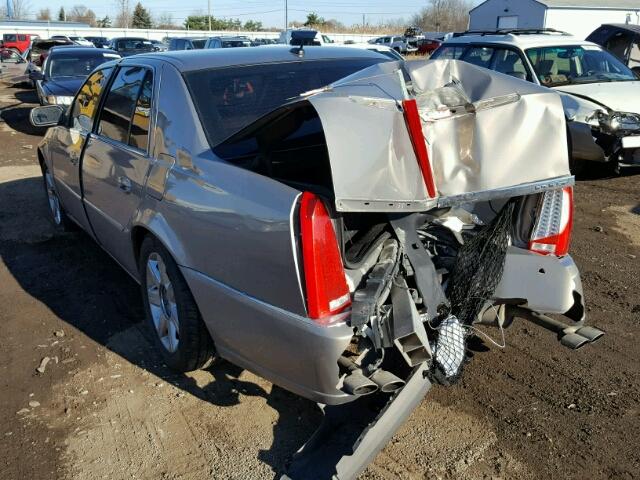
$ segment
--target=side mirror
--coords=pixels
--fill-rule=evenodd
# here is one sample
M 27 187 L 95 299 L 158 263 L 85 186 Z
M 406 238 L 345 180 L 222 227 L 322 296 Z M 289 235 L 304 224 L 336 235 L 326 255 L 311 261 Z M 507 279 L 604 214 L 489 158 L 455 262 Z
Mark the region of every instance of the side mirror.
M 33 81 L 44 80 L 44 75 L 41 71 L 37 70 L 31 70 L 33 71 L 29 72 L 29 79 Z
M 64 113 L 64 109 L 58 105 L 47 105 L 33 108 L 30 113 L 30 121 L 33 126 L 38 127 L 48 127 L 58 125 Z

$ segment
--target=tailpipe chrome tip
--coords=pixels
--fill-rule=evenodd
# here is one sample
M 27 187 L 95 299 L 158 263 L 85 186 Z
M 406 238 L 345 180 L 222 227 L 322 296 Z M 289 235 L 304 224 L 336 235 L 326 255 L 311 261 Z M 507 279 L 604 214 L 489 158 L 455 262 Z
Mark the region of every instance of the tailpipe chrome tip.
M 587 338 L 590 342 L 594 342 L 604 335 L 606 333 L 601 330 L 594 327 L 588 326 L 577 329 L 575 333 L 583 337 Z
M 379 387 L 382 392 L 387 393 L 391 393 L 396 391 L 401 388 L 405 385 L 405 381 L 404 381 L 392 373 L 385 370 L 377 370 L 368 378 L 373 382 Z
M 580 335 L 576 333 L 569 333 L 562 336 L 560 340 L 561 344 L 573 350 L 578 349 L 587 344 L 590 343 L 589 339 Z
M 361 371 L 355 370 L 345 377 L 343 384 L 343 390 L 349 394 L 359 396 L 371 394 L 378 390 L 378 385 L 363 375 Z

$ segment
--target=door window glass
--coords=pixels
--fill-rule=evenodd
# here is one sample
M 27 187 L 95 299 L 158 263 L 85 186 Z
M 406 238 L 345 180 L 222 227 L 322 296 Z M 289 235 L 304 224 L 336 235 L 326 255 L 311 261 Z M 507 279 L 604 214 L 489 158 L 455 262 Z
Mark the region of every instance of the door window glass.
M 430 58 L 435 59 L 439 58 L 442 59 L 459 59 L 462 55 L 467 47 L 466 45 L 457 46 L 451 45 L 444 45 L 439 48 L 434 52 Z
M 522 59 L 518 53 L 509 49 L 496 49 L 494 57 L 492 70 L 505 74 L 518 77 L 519 78 L 525 78 L 528 76 Z
M 118 71 L 107 95 L 101 114 L 98 130 L 99 134 L 120 142 L 127 144 L 129 139 L 130 125 L 132 117 L 136 108 L 137 100 L 145 77 L 146 69 L 139 67 L 124 67 Z
M 133 117 L 129 141 L 129 145 L 147 151 L 149 126 L 151 115 L 151 105 L 153 81 L 153 77 L 151 71 L 147 71 L 145 75 L 144 79 L 136 105 Z
M 80 90 L 76 98 L 71 111 L 71 126 L 74 128 L 87 131 L 91 131 L 99 100 L 103 90 L 113 69 L 111 68 L 105 68 L 90 75 Z
M 626 61 L 627 52 L 632 42 L 632 35 L 624 32 L 616 32 L 607 42 L 605 48 L 612 53 L 624 61 Z
M 469 63 L 476 65 L 480 67 L 489 68 L 490 61 L 494 50 L 493 48 L 483 47 L 477 46 L 479 47 L 472 47 L 463 55 L 461 59 Z

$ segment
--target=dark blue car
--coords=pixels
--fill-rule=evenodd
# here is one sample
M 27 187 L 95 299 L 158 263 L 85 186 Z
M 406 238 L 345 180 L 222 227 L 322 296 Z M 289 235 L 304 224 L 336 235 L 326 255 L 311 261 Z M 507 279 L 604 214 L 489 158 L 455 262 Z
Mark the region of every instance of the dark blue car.
M 98 65 L 121 57 L 115 51 L 104 49 L 99 49 L 92 47 L 64 46 L 62 47 L 53 47 L 44 63 L 41 71 L 32 73 L 31 77 L 35 82 L 38 96 L 41 105 L 53 104 L 60 105 L 69 105 L 79 88 L 88 76 Z

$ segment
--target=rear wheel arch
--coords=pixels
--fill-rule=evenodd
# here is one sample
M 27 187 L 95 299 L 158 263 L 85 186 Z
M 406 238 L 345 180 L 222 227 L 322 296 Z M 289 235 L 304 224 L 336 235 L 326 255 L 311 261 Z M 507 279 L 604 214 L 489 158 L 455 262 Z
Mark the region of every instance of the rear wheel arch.
M 149 230 L 143 227 L 135 228 L 136 240 L 140 242 L 138 246 L 137 259 L 144 308 L 148 324 L 154 333 L 154 341 L 167 365 L 176 371 L 185 372 L 205 368 L 211 364 L 216 356 L 215 347 L 201 315 L 200 310 L 188 284 L 180 271 L 180 268 L 172 254 L 161 240 Z M 154 319 L 150 308 L 149 289 L 146 272 L 148 267 L 147 258 L 151 260 L 152 254 L 163 261 L 172 286 L 171 288 L 176 304 L 177 320 L 179 324 L 176 350 L 167 350 L 158 334 L 154 329 Z

